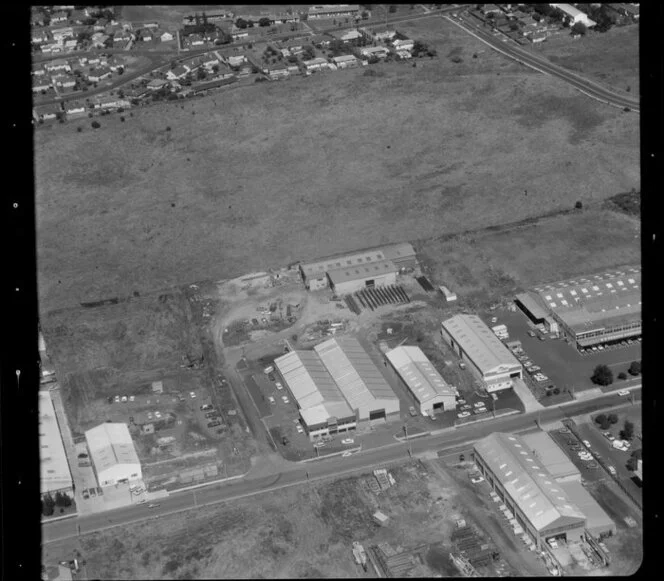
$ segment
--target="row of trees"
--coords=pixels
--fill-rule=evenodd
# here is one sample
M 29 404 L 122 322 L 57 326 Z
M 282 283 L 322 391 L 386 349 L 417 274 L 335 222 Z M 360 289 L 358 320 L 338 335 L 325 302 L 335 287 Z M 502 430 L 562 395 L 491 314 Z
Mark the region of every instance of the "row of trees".
M 595 367 L 591 380 L 595 385 L 606 386 L 612 384 L 614 381 L 613 371 L 606 365 L 600 364 Z M 632 361 L 628 369 L 628 373 L 633 376 L 637 376 L 641 374 L 641 361 Z M 627 375 L 623 372 L 618 374 L 618 379 L 623 380 L 627 379 Z
M 608 430 L 613 425 L 618 424 L 618 416 L 614 413 L 606 414 L 602 413 L 595 416 L 595 421 L 602 430 Z M 630 441 L 634 438 L 635 432 L 634 434 L 635 427 L 634 423 L 627 419 L 626 419 L 622 428 L 619 434 L 620 439 Z
M 42 514 L 45 516 L 50 516 L 54 514 L 56 507 L 61 508 L 60 512 L 64 512 L 64 509 L 72 505 L 72 499 L 67 495 L 56 491 L 55 498 L 48 494 L 45 495 L 42 499 Z

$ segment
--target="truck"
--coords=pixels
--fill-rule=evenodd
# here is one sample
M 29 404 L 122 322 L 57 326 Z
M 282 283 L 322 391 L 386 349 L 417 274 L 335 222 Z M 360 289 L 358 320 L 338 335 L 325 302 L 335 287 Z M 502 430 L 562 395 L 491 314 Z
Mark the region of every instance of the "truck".
M 362 566 L 363 569 L 366 573 L 367 569 L 367 559 L 365 549 L 359 542 L 355 541 L 353 543 L 353 550 L 352 550 L 354 558 L 357 564 Z

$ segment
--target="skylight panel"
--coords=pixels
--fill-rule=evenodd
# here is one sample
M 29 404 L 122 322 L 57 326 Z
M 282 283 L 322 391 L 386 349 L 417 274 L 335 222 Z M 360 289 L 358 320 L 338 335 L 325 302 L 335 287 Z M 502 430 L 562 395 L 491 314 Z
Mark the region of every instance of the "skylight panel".
M 573 296 L 577 296 L 577 292 L 575 290 L 571 290 L 570 293 Z
M 628 281 L 630 284 L 634 284 L 635 283 L 635 279 L 631 278 L 629 278 Z
M 613 287 L 612 283 L 606 283 L 606 287 L 609 288 L 613 288 Z
M 624 286 L 624 282 L 622 281 L 617 281 L 617 285 L 622 287 Z
M 585 288 L 582 288 L 581 291 L 584 294 L 588 294 L 589 291 Z
M 551 295 L 546 295 L 545 298 L 545 300 L 550 301 L 551 301 L 552 298 Z
M 563 298 L 563 294 L 561 293 L 556 293 L 557 298 Z
M 595 291 L 599 291 L 599 286 L 595 285 L 593 285 L 592 289 Z
M 552 302 L 550 303 L 549 303 L 551 308 L 555 308 L 557 306 L 556 303 Z

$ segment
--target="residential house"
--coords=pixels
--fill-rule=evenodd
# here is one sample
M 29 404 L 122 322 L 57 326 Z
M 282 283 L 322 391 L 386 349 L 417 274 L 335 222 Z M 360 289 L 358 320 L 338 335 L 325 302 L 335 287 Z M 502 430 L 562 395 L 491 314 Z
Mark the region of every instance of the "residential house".
M 167 31 L 161 34 L 160 38 L 161 42 L 170 42 L 174 40 L 174 35 Z
M 35 76 L 43 77 L 45 74 L 45 70 L 42 68 L 33 68 L 32 71 L 32 75 Z
M 60 74 L 59 75 L 53 76 L 51 80 L 54 86 L 61 88 L 70 88 L 76 86 L 76 81 L 73 76 Z
M 321 70 L 322 69 L 328 68 L 328 62 L 325 58 L 318 57 L 310 60 L 302 61 L 308 72 Z
M 308 11 L 308 19 L 330 19 L 342 17 L 354 17 L 359 15 L 360 9 L 359 5 L 340 4 L 342 5 L 323 5 L 311 6 Z
M 143 24 L 144 27 L 147 28 L 151 29 L 155 29 L 159 28 L 159 24 L 156 22 L 148 22 Z
M 357 58 L 353 55 L 340 55 L 342 56 L 333 57 L 332 60 L 336 67 L 341 69 L 357 67 L 359 63 Z
M 370 58 L 374 56 L 378 58 L 385 58 L 389 54 L 389 50 L 387 48 L 380 46 L 376 47 L 365 47 L 360 50 L 362 56 Z
M 187 37 L 187 41 L 190 46 L 201 46 L 205 45 L 205 40 L 204 36 L 200 34 L 195 33 L 188 36 Z
M 140 33 L 140 40 L 143 42 L 151 42 L 153 39 L 153 34 L 149 30 L 145 30 Z
M 269 77 L 274 80 L 282 78 L 287 78 L 290 74 L 286 66 L 280 64 L 276 64 L 267 68 L 266 71 Z
M 86 111 L 85 103 L 81 101 L 70 101 L 65 104 L 65 111 L 67 115 L 77 115 L 84 114 Z
M 69 18 L 67 12 L 61 11 L 51 14 L 50 20 L 51 24 L 57 24 L 62 22 L 66 22 Z
M 290 75 L 291 74 L 295 74 L 299 73 L 299 67 L 296 65 L 290 64 L 292 65 L 287 65 L 287 69 Z
M 152 91 L 160 90 L 161 89 L 166 86 L 170 83 L 166 80 L 162 79 L 154 79 L 147 84 L 147 88 Z
M 322 34 L 318 34 L 308 38 L 309 43 L 315 46 L 319 46 L 323 48 L 326 48 L 330 46 L 332 38 L 326 35 Z
M 73 38 L 74 36 L 73 27 L 64 27 L 62 28 L 52 29 L 51 34 L 55 42 L 61 42 L 68 38 Z
M 45 64 L 44 67 L 46 71 L 51 72 L 62 70 L 67 71 L 71 71 L 71 67 L 69 63 L 64 59 L 56 59 Z
M 360 29 L 363 34 L 372 40 L 385 42 L 386 41 L 390 41 L 397 35 L 396 30 L 388 28 L 382 27 L 372 29 L 364 28 Z
M 227 64 L 232 67 L 237 67 L 241 65 L 246 62 L 247 62 L 246 56 L 244 55 L 233 55 L 227 57 Z
M 502 13 L 501 9 L 496 5 L 494 4 L 486 4 L 482 6 L 481 11 L 483 14 L 487 15 L 492 13 L 497 14 Z
M 220 64 L 221 60 L 220 61 L 220 56 L 217 52 L 213 52 L 202 56 L 201 59 L 201 65 L 205 68 L 209 70 L 215 66 Z
M 100 67 L 95 69 L 87 74 L 88 80 L 92 82 L 98 82 L 112 76 L 112 72 L 109 67 Z
M 233 40 L 240 40 L 249 36 L 249 32 L 241 31 L 241 30 L 237 32 L 232 32 L 231 35 Z
M 294 39 L 279 43 L 280 50 L 283 56 L 286 57 L 291 55 L 295 55 L 299 54 L 303 52 L 304 45 L 304 41 L 301 39 Z
M 51 83 L 49 79 L 44 76 L 39 77 L 34 77 L 32 81 L 32 91 L 36 93 L 43 92 L 41 91 L 46 91 L 51 87 Z
M 537 44 L 542 42 L 546 40 L 548 36 L 545 33 L 539 32 L 530 36 L 530 39 L 533 44 Z
M 111 71 L 116 72 L 121 68 L 123 69 L 127 66 L 124 60 L 116 56 L 111 56 L 107 61 L 107 65 Z
M 181 65 L 176 67 L 173 69 L 168 71 L 166 75 L 169 80 L 176 80 L 184 78 L 191 70 L 186 66 Z
M 151 90 L 146 87 L 138 85 L 140 86 L 132 86 L 123 90 L 125 97 L 131 99 L 141 99 L 146 97 L 150 94 Z
M 77 40 L 74 39 L 65 41 L 64 47 L 65 51 L 70 52 L 76 50 L 78 44 Z
M 397 50 L 396 53 L 400 58 L 404 59 L 408 59 L 412 58 L 412 53 L 408 50 Z
M 95 109 L 104 109 L 127 108 L 131 107 L 131 103 L 127 99 L 116 97 L 108 96 L 106 97 L 98 97 L 93 100 L 93 105 Z
M 42 53 L 51 54 L 58 53 L 63 50 L 63 46 L 58 43 L 51 43 L 49 44 L 43 44 L 39 47 Z
M 396 51 L 404 50 L 409 51 L 413 50 L 414 46 L 414 41 L 410 39 L 406 39 L 402 40 L 394 40 L 392 44 Z
M 32 36 L 32 43 L 36 43 L 35 44 L 47 42 L 49 38 L 47 31 L 43 31 L 37 30 L 38 31 L 33 31 Z
M 357 39 L 362 38 L 362 34 L 359 30 L 355 29 L 349 30 L 336 32 L 332 32 L 331 35 L 335 38 L 345 43 L 350 42 Z
M 551 3 L 548 5 L 559 10 L 564 14 L 566 19 L 571 26 L 579 22 L 583 23 L 588 28 L 594 27 L 597 24 L 589 18 L 586 14 L 569 4 L 563 4 Z
M 62 112 L 61 104 L 49 104 L 37 106 L 33 109 L 33 116 L 36 121 L 40 121 L 53 120 L 57 118 Z
M 106 43 L 111 37 L 103 33 L 95 33 L 92 37 L 91 42 L 92 40 L 92 46 L 98 48 L 105 48 Z

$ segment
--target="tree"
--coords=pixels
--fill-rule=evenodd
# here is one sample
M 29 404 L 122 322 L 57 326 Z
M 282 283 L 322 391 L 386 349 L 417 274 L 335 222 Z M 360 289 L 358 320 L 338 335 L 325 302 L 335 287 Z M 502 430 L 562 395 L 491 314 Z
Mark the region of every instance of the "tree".
M 270 26 L 271 22 L 269 18 L 265 17 L 261 18 L 260 18 L 258 23 L 260 27 L 265 27 Z
M 636 376 L 640 374 L 641 372 L 641 362 L 639 361 L 633 361 L 630 365 L 628 371 L 632 376 Z
M 638 459 L 633 455 L 632 455 L 627 462 L 626 467 L 629 471 L 636 471 L 638 467 Z
M 595 422 L 599 424 L 602 424 L 608 421 L 606 414 L 602 413 L 600 414 L 598 414 L 595 418 Z
M 96 121 L 93 121 L 91 124 L 92 128 L 96 129 L 99 128 L 100 128 L 100 123 Z
M 618 422 L 618 418 L 617 414 L 613 413 L 612 413 L 608 415 L 608 419 L 610 423 L 610 424 L 614 425 Z
M 592 376 L 591 377 L 591 381 L 595 384 L 603 386 L 609 385 L 613 383 L 613 374 L 610 368 L 605 365 L 601 364 L 597 365 Z
M 238 18 L 235 23 L 236 27 L 242 29 L 246 29 L 248 25 L 247 21 L 241 18 Z
M 624 426 L 620 433 L 621 439 L 625 440 L 629 440 L 633 439 L 634 435 L 634 423 L 629 420 L 625 420 Z
M 460 454 L 459 459 L 460 462 L 464 462 L 465 461 L 465 457 L 464 454 Z
M 571 29 L 571 33 L 574 35 L 585 35 L 587 31 L 587 27 L 584 23 L 579 21 L 574 24 Z
M 627 379 L 627 377 L 626 373 L 622 372 L 620 372 L 617 377 L 619 380 L 623 380 Z
M 363 11 L 361 14 L 361 18 L 364 20 L 368 19 L 369 14 L 368 13 L 367 11 Z
M 583 208 L 583 205 L 581 201 L 577 201 L 575 204 L 575 209 L 579 209 L 579 210 Z
M 398 10 L 397 9 L 396 5 L 390 5 L 388 9 L 388 12 L 390 13 L 394 13 Z

